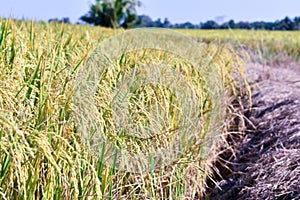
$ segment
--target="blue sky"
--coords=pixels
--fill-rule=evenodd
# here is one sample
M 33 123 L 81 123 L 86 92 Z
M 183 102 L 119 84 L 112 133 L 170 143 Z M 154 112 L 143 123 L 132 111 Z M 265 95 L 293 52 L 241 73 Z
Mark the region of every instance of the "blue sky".
M 300 0 L 215 0 L 141 0 L 143 4 L 138 10 L 138 14 L 148 14 L 153 20 L 159 18 L 163 19 L 167 18 L 173 23 L 191 21 L 189 22 L 195 23 L 204 22 L 208 20 L 215 20 L 219 22 L 223 22 L 232 19 L 236 21 L 273 21 L 284 18 L 286 16 L 293 18 L 296 16 L 300 16 Z M 56 18 L 69 17 L 73 23 L 77 22 L 79 17 L 88 12 L 89 8 L 89 3 L 94 2 L 94 0 L 54 0 L 50 1 L 42 0 L 0 0 L 0 16 L 5 17 L 10 17 L 31 19 L 38 20 L 47 20 L 50 18 Z

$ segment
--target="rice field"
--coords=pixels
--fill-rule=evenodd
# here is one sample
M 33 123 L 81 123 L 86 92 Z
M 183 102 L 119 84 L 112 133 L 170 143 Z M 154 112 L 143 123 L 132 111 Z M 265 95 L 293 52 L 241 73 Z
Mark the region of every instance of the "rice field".
M 177 30 L 183 34 L 197 38 L 198 42 L 193 43 L 200 52 L 195 64 L 186 58 L 162 49 L 145 49 L 119 53 L 106 63 L 103 69 L 98 71 L 87 71 L 90 65 L 101 65 L 97 59 L 100 46 L 110 37 L 124 34 L 124 30 L 116 30 L 80 25 L 70 25 L 1 19 L 0 24 L 0 155 L 0 199 L 187 199 L 202 196 L 205 188 L 205 182 L 211 171 L 210 165 L 215 156 L 216 147 L 224 142 L 227 118 L 232 114 L 231 103 L 236 96 L 249 94 L 249 90 L 245 81 L 243 63 L 238 47 L 245 49 L 254 48 L 257 53 L 266 53 L 261 58 L 265 60 L 266 56 L 272 59 L 276 52 L 282 52 L 290 59 L 299 59 L 299 35 L 295 33 L 268 32 L 220 31 L 195 31 Z M 105 153 L 109 148 L 108 144 L 131 153 L 143 155 L 166 147 L 170 142 L 182 150 L 172 161 L 161 165 L 155 165 L 155 157 L 149 157 L 147 170 L 128 171 L 119 166 L 113 153 L 109 160 Z M 82 80 L 86 80 L 87 74 L 98 77 L 94 81 L 95 91 L 82 86 Z M 105 136 L 107 142 L 92 146 L 91 137 L 100 133 Z M 144 82 L 151 74 L 155 74 L 156 81 Z M 95 107 L 89 106 L 90 101 L 85 101 L 87 96 L 92 97 Z M 181 129 L 191 121 L 196 125 L 192 128 Z M 104 51 L 109 51 L 116 46 L 105 46 Z M 180 134 L 185 135 L 180 140 L 176 137 Z M 173 79 L 179 73 L 181 78 Z M 130 135 L 133 129 L 136 135 Z M 172 77 L 167 80 L 162 77 Z M 82 121 L 88 127 L 82 126 Z M 122 107 L 126 101 L 126 108 Z
M 252 61 L 264 63 L 275 63 L 282 62 L 299 61 L 300 57 L 300 36 L 299 31 L 267 31 L 245 30 L 178 30 L 183 33 L 199 39 L 201 41 L 207 42 L 224 43 L 230 43 L 238 49 L 246 51 L 251 57 Z

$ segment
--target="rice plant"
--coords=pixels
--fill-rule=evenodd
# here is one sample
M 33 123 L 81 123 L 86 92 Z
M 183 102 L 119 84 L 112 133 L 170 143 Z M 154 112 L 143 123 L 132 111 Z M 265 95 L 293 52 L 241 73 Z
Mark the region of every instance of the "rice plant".
M 251 30 L 237 30 L 180 30 L 179 31 L 199 39 L 200 41 L 209 42 L 214 42 L 229 43 L 234 45 L 237 49 L 241 50 L 245 50 L 251 56 L 250 61 L 257 61 L 263 63 L 273 63 L 284 62 L 299 61 L 300 57 L 300 36 L 299 31 L 273 31 Z
M 93 94 L 93 100 L 96 106 L 91 115 L 95 114 L 97 122 L 91 122 L 84 112 L 80 108 L 74 98 L 79 90 L 78 77 L 84 76 L 93 54 L 105 39 L 124 31 L 79 25 L 68 25 L 53 23 L 39 23 L 6 19 L 0 19 L 0 70 L 0 199 L 167 199 L 190 198 L 203 195 L 204 183 L 210 172 L 209 164 L 213 158 L 215 147 L 222 138 L 223 119 L 226 111 L 226 95 L 237 93 L 236 86 L 241 83 L 237 77 L 243 75 L 242 63 L 230 45 L 199 44 L 201 56 L 198 61 L 200 65 L 207 70 L 214 69 L 214 73 L 207 77 L 190 62 L 164 50 L 149 49 L 118 54 L 101 72 L 97 72 L 97 83 Z M 97 135 L 97 131 L 102 131 L 111 143 L 120 148 L 135 153 L 145 152 L 168 145 L 175 138 L 183 124 L 187 124 L 190 119 L 196 125 L 183 134 L 192 136 L 187 140 L 177 140 L 182 153 L 174 161 L 161 166 L 154 165 L 158 161 L 153 157 L 149 157 L 149 168 L 145 171 L 129 171 L 119 167 L 118 158 L 113 155 L 109 162 L 105 153 L 109 146 L 105 143 L 96 146 L 86 142 L 85 133 Z M 213 99 L 216 91 L 207 82 L 215 83 L 223 89 L 224 99 Z M 94 125 L 85 130 L 80 124 L 80 120 L 87 120 L 89 125 Z M 164 83 L 145 81 L 149 74 L 153 74 L 154 78 Z M 174 73 L 181 74 L 177 79 L 179 84 L 173 85 Z M 189 94 L 194 105 L 181 99 Z M 82 97 L 84 109 L 90 109 Z M 136 139 L 129 133 L 135 129 Z M 189 106 L 196 109 L 183 110 Z M 120 109 L 127 100 L 125 109 Z M 128 91 L 123 93 L 115 94 L 119 91 Z M 152 119 L 160 119 L 159 123 Z M 185 116 L 192 116 L 188 120 Z M 143 140 L 146 133 L 147 140 Z M 136 135 L 141 132 L 145 135 Z M 143 68 L 146 64 L 149 68 Z

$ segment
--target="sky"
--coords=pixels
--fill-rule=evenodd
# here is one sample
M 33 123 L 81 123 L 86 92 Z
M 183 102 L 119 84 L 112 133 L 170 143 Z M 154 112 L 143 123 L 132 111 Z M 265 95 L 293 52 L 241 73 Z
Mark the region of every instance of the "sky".
M 247 21 L 251 22 L 256 21 L 273 21 L 282 19 L 287 16 L 293 18 L 296 16 L 300 16 L 300 0 L 141 0 L 142 6 L 138 8 L 138 14 L 144 14 L 149 15 L 154 21 L 158 18 L 164 19 L 168 18 L 171 23 L 180 23 L 189 21 L 195 24 L 209 20 L 214 20 L 221 23 L 232 19 L 236 21 Z M 25 0 L 0 0 L 0 17 L 11 17 L 21 19 L 27 19 L 39 21 L 41 20 L 46 21 L 51 18 L 58 18 L 69 17 L 72 23 L 78 22 L 80 17 L 88 12 L 89 8 L 89 4 L 94 2 L 94 0 Z

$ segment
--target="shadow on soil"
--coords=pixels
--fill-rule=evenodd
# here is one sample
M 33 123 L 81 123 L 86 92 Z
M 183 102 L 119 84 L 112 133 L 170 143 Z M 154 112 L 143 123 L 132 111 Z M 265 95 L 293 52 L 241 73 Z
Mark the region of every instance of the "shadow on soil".
M 243 104 L 247 105 L 243 112 L 248 120 L 245 120 L 246 124 L 245 130 L 238 134 L 234 134 L 234 128 L 239 122 L 238 118 L 234 121 L 232 133 L 227 139 L 235 153 L 235 156 L 229 151 L 225 151 L 220 155 L 218 160 L 215 164 L 214 180 L 216 180 L 216 184 L 211 181 L 207 181 L 207 199 L 300 199 L 300 63 L 296 63 L 286 66 L 265 66 L 258 64 L 247 64 L 247 77 L 252 89 L 252 107 L 249 106 L 249 100 L 245 100 Z

